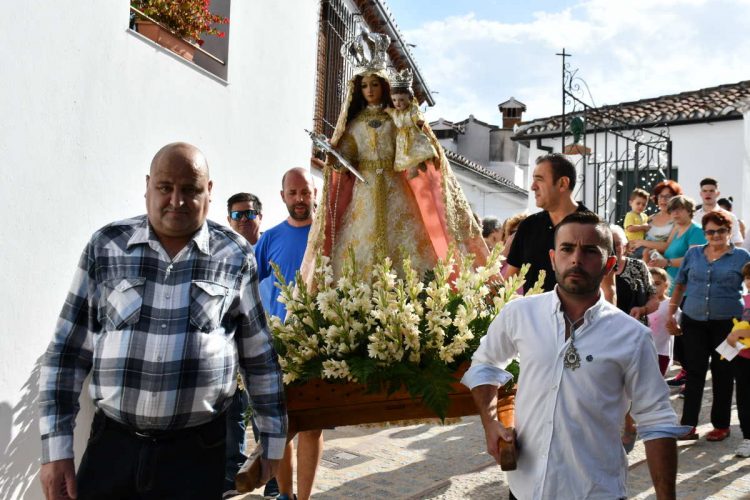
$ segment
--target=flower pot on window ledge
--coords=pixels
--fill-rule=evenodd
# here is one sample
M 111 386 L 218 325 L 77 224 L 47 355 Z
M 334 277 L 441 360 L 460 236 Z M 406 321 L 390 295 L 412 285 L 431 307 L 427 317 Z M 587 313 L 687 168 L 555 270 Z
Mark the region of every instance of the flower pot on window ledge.
M 136 29 L 138 33 L 179 55 L 185 59 L 192 62 L 196 48 L 191 44 L 185 40 L 172 34 L 171 32 L 152 22 L 144 20 L 136 20 Z

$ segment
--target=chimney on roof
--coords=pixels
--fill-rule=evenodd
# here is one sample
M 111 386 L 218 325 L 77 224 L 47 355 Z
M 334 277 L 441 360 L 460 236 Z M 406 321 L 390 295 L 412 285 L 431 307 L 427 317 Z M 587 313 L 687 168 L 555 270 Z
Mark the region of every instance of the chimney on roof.
M 526 109 L 526 105 L 512 97 L 510 99 L 498 105 L 499 110 L 503 117 L 502 129 L 512 129 L 517 124 L 521 122 L 523 113 Z

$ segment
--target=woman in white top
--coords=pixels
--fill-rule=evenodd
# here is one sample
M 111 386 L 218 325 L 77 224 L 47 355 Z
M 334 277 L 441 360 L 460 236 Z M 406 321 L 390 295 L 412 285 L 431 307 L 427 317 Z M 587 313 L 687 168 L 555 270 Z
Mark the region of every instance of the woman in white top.
M 657 205 L 659 210 L 649 218 L 650 228 L 644 240 L 634 240 L 629 242 L 628 249 L 631 252 L 640 247 L 653 250 L 663 251 L 665 247 L 663 242 L 667 242 L 673 229 L 673 221 L 667 210 L 667 203 L 672 197 L 682 194 L 683 190 L 678 183 L 672 180 L 665 180 L 653 186 L 652 193 L 652 201 Z M 649 260 L 650 255 L 645 255 L 643 260 Z

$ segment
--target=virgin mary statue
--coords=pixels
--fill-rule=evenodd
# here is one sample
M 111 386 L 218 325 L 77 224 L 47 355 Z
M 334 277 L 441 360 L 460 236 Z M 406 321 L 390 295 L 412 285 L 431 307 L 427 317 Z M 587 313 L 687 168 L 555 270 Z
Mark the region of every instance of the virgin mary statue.
M 451 169 L 440 144 L 427 123 L 422 124 L 422 130 L 429 138 L 436 152 L 435 157 L 425 162 L 415 175 L 394 169 L 397 130 L 387 108 L 393 108 L 386 68 L 386 51 L 390 43 L 389 37 L 383 34 L 363 33 L 342 47 L 342 53 L 355 66 L 355 74 L 348 83 L 346 96 L 330 143 L 364 178 L 365 182 L 358 180 L 330 156 L 325 168 L 322 197 L 310 234 L 301 270 L 303 280 L 310 285 L 317 255 L 321 254 L 330 257 L 335 279 L 339 277 L 349 249 L 353 250 L 358 276 L 366 280 L 370 276 L 373 266 L 388 256 L 399 274 L 403 258 L 410 257 L 414 269 L 420 273 L 432 269 L 439 259 L 446 259 L 451 248 L 460 254 L 474 254 L 476 266 L 485 263 L 488 250 L 468 203 Z

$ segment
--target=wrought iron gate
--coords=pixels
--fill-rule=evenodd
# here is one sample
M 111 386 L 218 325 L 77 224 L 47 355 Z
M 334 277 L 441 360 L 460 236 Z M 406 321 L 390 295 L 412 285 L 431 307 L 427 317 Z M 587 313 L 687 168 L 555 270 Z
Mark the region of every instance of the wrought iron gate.
M 589 200 L 589 207 L 610 223 L 621 223 L 628 209 L 628 199 L 633 189 L 640 187 L 650 192 L 652 186 L 662 180 L 675 178 L 677 173 L 672 164 L 672 144 L 667 126 L 662 124 L 638 127 L 624 119 L 619 105 L 596 107 L 587 84 L 578 74 L 578 69 L 572 69 L 566 59 L 571 55 L 564 50 L 560 54 L 562 61 L 562 90 L 561 149 L 565 154 L 580 156 L 575 164 L 578 172 L 576 199 Z M 584 90 L 588 94 L 591 104 L 584 101 Z M 652 213 L 657 208 L 650 203 L 648 212 Z

